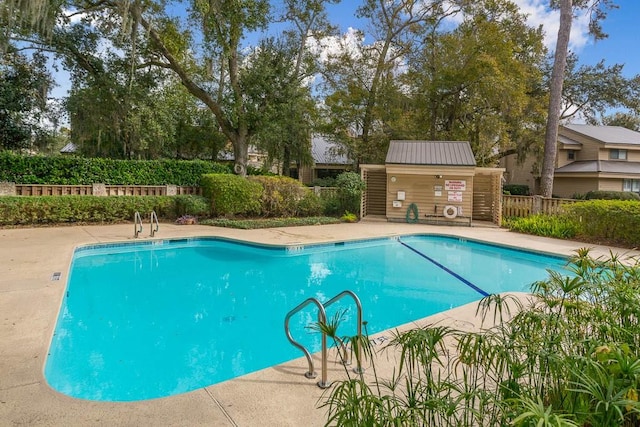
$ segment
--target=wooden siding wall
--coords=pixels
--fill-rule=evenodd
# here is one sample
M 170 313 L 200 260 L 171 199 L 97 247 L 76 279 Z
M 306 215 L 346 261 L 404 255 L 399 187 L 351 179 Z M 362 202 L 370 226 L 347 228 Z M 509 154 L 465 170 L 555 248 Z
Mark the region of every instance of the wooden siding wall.
M 441 178 L 436 178 L 436 171 L 424 175 L 412 174 L 395 174 L 396 182 L 391 181 L 391 173 L 387 178 L 387 194 L 386 211 L 388 220 L 405 222 L 409 206 L 414 202 L 418 208 L 418 218 L 420 222 L 441 222 L 470 224 L 473 206 L 472 202 L 473 194 L 473 176 L 465 175 L 445 175 Z M 445 188 L 445 180 L 464 180 L 467 188 L 463 191 L 462 202 L 448 201 L 448 192 Z M 450 205 L 462 208 L 462 214 L 454 219 L 448 219 L 443 216 L 444 207 Z M 405 191 L 405 199 L 400 207 L 393 207 L 393 201 L 397 199 L 397 191 Z M 442 186 L 440 197 L 435 195 L 435 186 Z
M 598 189 L 604 191 L 623 191 L 623 179 L 620 178 L 614 179 L 601 178 L 599 181 L 599 185 Z
M 313 170 L 311 166 L 302 166 L 299 170 L 299 178 L 300 182 L 307 185 L 312 183 L 314 179 L 313 174 Z
M 598 190 L 598 178 L 587 178 L 561 177 L 557 176 L 554 178 L 553 189 L 553 195 L 557 197 L 566 198 L 571 198 L 575 194 L 584 194 L 589 191 Z
M 635 150 L 627 149 L 627 161 L 640 162 L 640 150 L 636 149 Z
M 387 177 L 385 169 L 378 169 L 376 170 L 363 170 L 363 179 L 366 184 L 366 189 L 363 196 L 361 217 L 369 215 L 385 216 L 386 212 Z

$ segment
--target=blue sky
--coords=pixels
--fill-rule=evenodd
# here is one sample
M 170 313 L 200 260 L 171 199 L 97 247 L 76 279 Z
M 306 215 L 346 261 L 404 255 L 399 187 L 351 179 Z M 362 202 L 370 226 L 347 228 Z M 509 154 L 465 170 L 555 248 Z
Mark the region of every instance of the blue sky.
M 603 59 L 609 64 L 626 64 L 623 70 L 626 77 L 630 77 L 640 74 L 640 0 L 617 0 L 620 9 L 610 11 L 606 19 L 602 24 L 604 31 L 609 34 L 609 38 L 585 45 L 578 53 L 582 62 L 588 64 L 594 64 Z
M 606 64 L 611 65 L 616 63 L 625 64 L 623 71 L 625 76 L 630 77 L 640 74 L 640 0 L 613 0 L 620 7 L 609 11 L 606 20 L 602 22 L 603 29 L 610 37 L 596 42 L 586 34 L 587 30 L 587 17 L 575 18 L 572 29 L 572 41 L 571 50 L 578 54 L 581 63 L 593 65 L 604 58 Z M 520 5 L 522 11 L 528 14 L 532 25 L 543 25 L 547 34 L 546 41 L 547 46 L 553 49 L 557 32 L 558 12 L 550 11 L 547 6 L 550 0 L 513 0 Z M 332 22 L 338 24 L 343 33 L 350 27 L 362 29 L 362 25 L 353 15 L 357 7 L 362 2 L 351 0 L 342 0 L 338 5 L 332 5 L 328 8 Z

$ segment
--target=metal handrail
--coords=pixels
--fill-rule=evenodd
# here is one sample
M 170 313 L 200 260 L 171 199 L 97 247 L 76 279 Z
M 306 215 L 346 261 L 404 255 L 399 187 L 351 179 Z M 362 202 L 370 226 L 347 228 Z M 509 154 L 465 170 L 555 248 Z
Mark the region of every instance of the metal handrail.
M 362 306 L 360 300 L 353 291 L 345 290 L 332 298 L 322 305 L 318 299 L 311 297 L 307 299 L 293 309 L 286 315 L 284 324 L 285 332 L 290 343 L 302 351 L 307 359 L 308 365 L 308 372 L 304 373 L 306 378 L 316 378 L 317 374 L 314 370 L 314 366 L 313 361 L 309 352 L 303 345 L 293 339 L 290 332 L 289 323 L 292 316 L 310 304 L 315 304 L 318 309 L 318 322 L 325 324 L 327 320 L 326 313 L 326 308 L 347 295 L 351 296 L 355 302 L 357 307 L 357 332 L 358 340 L 362 340 Z M 331 385 L 327 380 L 327 337 L 326 333 L 322 332 L 322 354 L 321 358 L 322 366 L 322 373 L 321 380 L 317 383 L 320 388 L 327 388 Z M 357 355 L 356 353 L 357 366 L 352 370 L 357 373 L 365 372 L 362 367 L 361 348 L 361 341 L 356 344 Z M 339 343 L 346 356 L 346 351 L 344 342 L 338 338 Z M 344 356 L 345 363 L 347 358 Z
M 332 298 L 328 301 L 323 304 L 325 309 L 345 296 L 351 296 L 355 302 L 357 309 L 357 332 L 358 340 L 362 340 L 362 326 L 363 322 L 362 317 L 362 306 L 360 301 L 357 295 L 353 292 L 349 290 L 345 290 Z M 352 370 L 356 373 L 361 373 L 365 371 L 362 368 L 362 347 L 361 342 L 357 342 L 357 352 L 356 356 L 357 366 Z
M 302 351 L 307 359 L 308 365 L 308 372 L 305 373 L 305 377 L 310 378 L 316 378 L 317 375 L 314 369 L 313 361 L 309 352 L 305 347 L 298 342 L 294 340 L 290 333 L 289 322 L 292 316 L 310 304 L 315 304 L 318 309 L 318 322 L 322 323 L 326 323 L 326 312 L 324 307 L 320 301 L 312 297 L 307 299 L 293 309 L 286 315 L 284 324 L 285 328 L 285 332 L 290 343 Z M 327 339 L 326 334 L 322 333 L 322 374 L 321 379 L 318 383 L 318 386 L 322 388 L 327 388 L 331 385 L 327 381 Z
M 157 215 L 155 211 L 152 211 L 150 217 L 150 227 L 151 225 L 150 232 L 150 236 L 154 238 L 155 231 L 156 233 L 159 229 L 159 223 Z M 154 227 L 154 222 L 155 224 L 155 230 Z
M 140 234 L 143 230 L 143 224 L 142 219 L 139 212 L 137 210 L 134 215 L 134 238 L 138 238 L 139 232 Z

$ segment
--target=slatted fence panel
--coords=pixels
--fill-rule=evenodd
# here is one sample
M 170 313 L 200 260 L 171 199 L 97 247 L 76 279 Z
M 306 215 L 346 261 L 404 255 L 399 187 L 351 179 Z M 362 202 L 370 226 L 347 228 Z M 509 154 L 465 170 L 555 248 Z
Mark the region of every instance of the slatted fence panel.
M 386 170 L 368 170 L 366 173 L 366 184 L 364 208 L 363 216 L 368 215 L 386 215 L 386 193 L 387 189 L 386 174 Z

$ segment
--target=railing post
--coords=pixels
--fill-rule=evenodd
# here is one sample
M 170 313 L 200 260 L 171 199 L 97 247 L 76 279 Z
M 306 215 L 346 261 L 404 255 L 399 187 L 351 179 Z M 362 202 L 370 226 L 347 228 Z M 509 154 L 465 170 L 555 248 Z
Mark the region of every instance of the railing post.
M 95 196 L 108 196 L 107 192 L 106 185 L 102 183 L 96 183 L 92 184 L 92 195 Z
M 12 182 L 0 182 L 0 196 L 16 196 L 16 184 Z
M 533 197 L 532 215 L 540 214 L 542 211 L 542 203 L 543 199 L 542 196 L 537 195 Z

